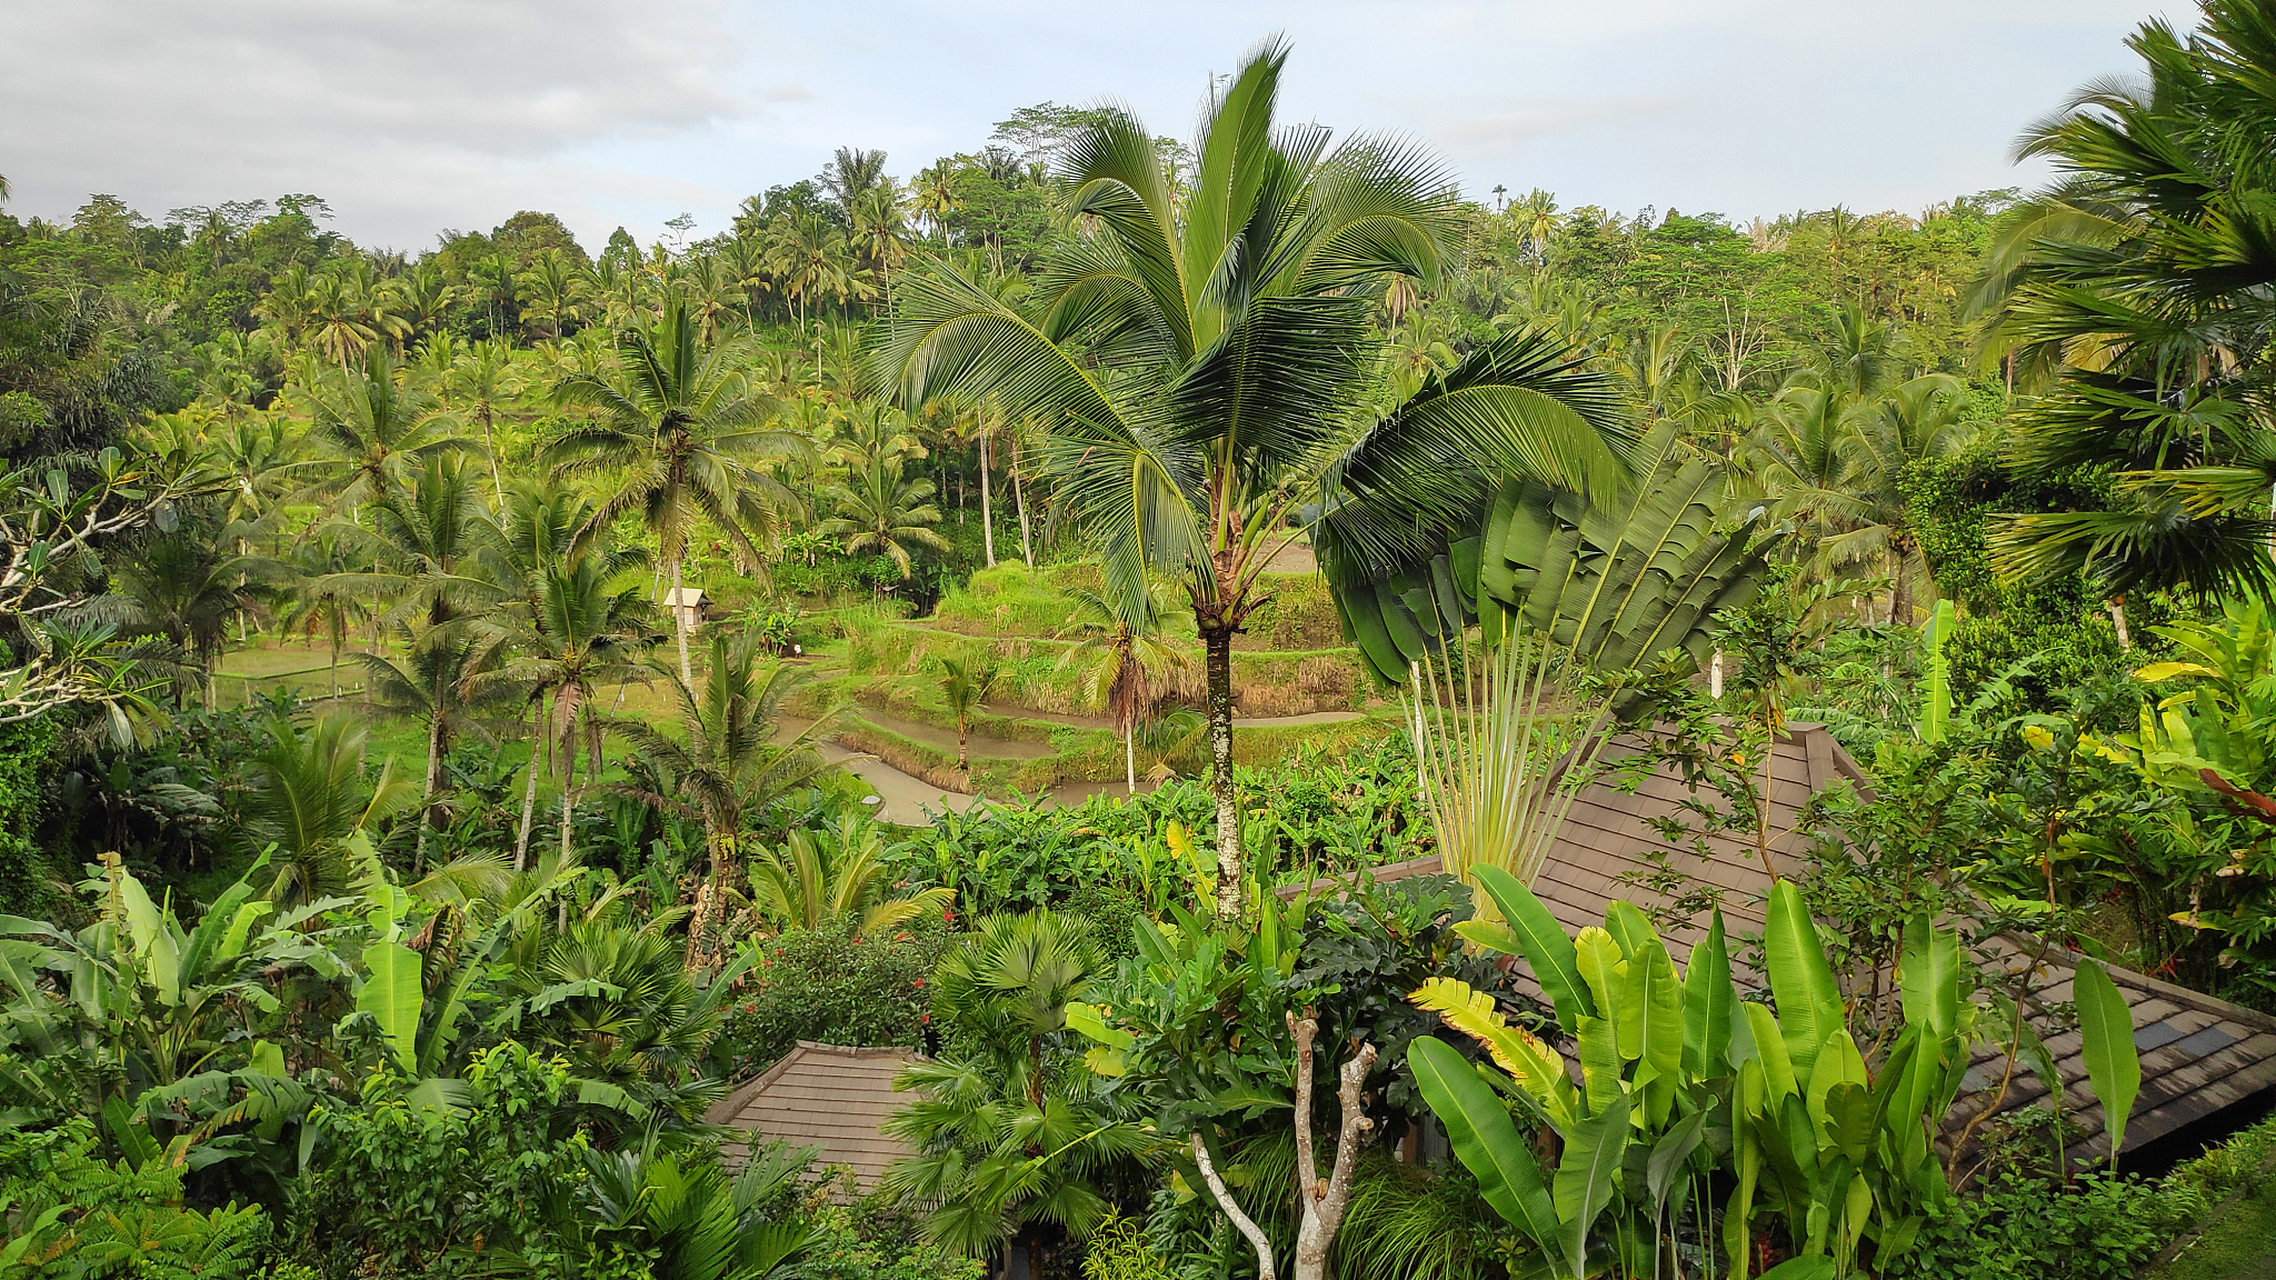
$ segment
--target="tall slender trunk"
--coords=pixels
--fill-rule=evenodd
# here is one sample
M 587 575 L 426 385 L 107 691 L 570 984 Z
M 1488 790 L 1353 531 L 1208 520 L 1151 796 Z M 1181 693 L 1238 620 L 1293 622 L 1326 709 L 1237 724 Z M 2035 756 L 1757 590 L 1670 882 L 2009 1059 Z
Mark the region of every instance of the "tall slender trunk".
M 576 754 L 574 741 L 564 741 L 561 745 L 560 755 L 564 777 L 560 804 L 561 810 L 559 841 L 562 864 L 566 865 L 571 852 L 572 819 Z
M 1015 432 L 1014 441 L 1014 456 L 1011 473 L 1014 485 L 1015 501 L 1021 535 L 1022 559 L 1031 570 L 1034 566 L 1029 520 L 1024 503 L 1024 494 L 1021 473 L 1021 460 L 1019 440 Z
M 439 679 L 435 703 L 431 710 L 427 763 L 414 859 L 415 871 L 424 872 L 429 838 L 433 825 L 433 805 L 440 778 L 443 725 Z
M 517 873 L 526 870 L 529 840 L 534 818 L 539 767 L 539 740 L 543 733 L 544 702 L 541 694 L 533 711 L 529 758 L 526 765 L 525 791 L 516 838 L 514 868 Z
M 671 602 L 677 641 L 680 674 L 683 684 L 692 690 L 692 671 L 690 661 L 687 620 L 681 592 L 685 551 L 684 546 L 679 556 L 674 558 L 672 566 L 672 593 L 668 598 Z
M 1231 630 L 1220 625 L 1204 627 L 1207 714 L 1212 754 L 1212 789 L 1216 797 L 1218 874 L 1216 887 L 1217 913 L 1224 920 L 1238 919 L 1242 908 L 1242 852 L 1241 815 L 1234 775 L 1231 672 Z
M 1126 787 L 1129 795 L 1136 795 L 1135 776 L 1134 736 L 1135 721 L 1125 724 L 1124 733 L 1126 752 Z
M 997 563 L 994 547 L 990 495 L 990 432 L 983 422 L 979 443 L 980 479 L 980 510 L 982 521 L 985 558 L 986 567 L 993 568 Z
M 499 510 L 503 514 L 505 506 L 502 488 L 502 479 L 497 460 L 492 432 L 493 409 L 486 401 L 479 410 L 488 460 L 493 473 L 494 489 Z

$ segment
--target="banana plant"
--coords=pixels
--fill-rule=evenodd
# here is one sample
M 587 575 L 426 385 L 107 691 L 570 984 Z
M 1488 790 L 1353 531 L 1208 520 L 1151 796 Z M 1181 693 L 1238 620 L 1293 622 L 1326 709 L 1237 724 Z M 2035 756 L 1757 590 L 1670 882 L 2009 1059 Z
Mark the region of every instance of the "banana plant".
M 1700 1196 L 1714 1163 L 1705 1139 L 1724 1111 L 1738 1001 L 1719 912 L 1684 978 L 1643 912 L 1627 902 L 1610 903 L 1604 923 L 1570 938 L 1523 883 L 1497 867 L 1476 868 L 1480 892 L 1491 898 L 1500 918 L 1459 926 L 1481 947 L 1527 957 L 1576 1052 L 1579 1083 L 1562 1054 L 1498 1013 L 1491 998 L 1451 979 L 1432 979 L 1409 998 L 1483 1045 L 1507 1078 L 1498 1088 L 1559 1137 L 1560 1155 L 1553 1169 L 1544 1169 L 1497 1094 L 1459 1052 L 1442 1041 L 1420 1036 L 1409 1045 L 1409 1063 L 1426 1100 L 1445 1126 L 1457 1156 L 1478 1179 L 1490 1206 L 1541 1249 L 1557 1277 L 1587 1277 L 1609 1263 L 1632 1275 L 1658 1275 L 1670 1199 L 1681 1189 Z
M 1448 1045 L 1418 1039 L 1409 1055 L 1426 1097 L 1495 1210 L 1541 1248 L 1559 1276 L 1585 1277 L 1603 1260 L 1590 1241 L 1609 1237 L 1612 1257 L 1628 1274 L 1656 1275 L 1669 1193 L 1718 1169 L 1734 1187 L 1721 1213 L 1731 1275 L 1745 1278 L 1761 1219 L 1771 1219 L 1799 1259 L 1824 1259 L 1785 1274 L 1849 1274 L 1867 1243 L 1878 1267 L 1910 1250 L 1929 1211 L 1952 1195 L 1933 1143 L 1969 1064 L 1978 1018 L 1956 934 L 1922 917 L 1910 922 L 1898 968 L 1904 1022 L 1875 1066 L 1852 1037 L 1844 1000 L 1804 902 L 1791 881 L 1773 885 L 1763 948 L 1773 1006 L 1740 998 L 1719 913 L 1680 977 L 1648 920 L 1630 903 L 1612 902 L 1603 924 L 1569 937 L 1539 900 L 1512 876 L 1487 867 L 1477 877 L 1503 919 L 1462 926 L 1474 944 L 1525 958 L 1575 1047 L 1578 1071 L 1547 1043 L 1500 1018 L 1491 1001 L 1452 981 L 1427 984 L 1411 998 L 1484 1045 L 1507 1079 L 1496 1083 L 1561 1140 L 1555 1168 L 1545 1169 L 1492 1089 Z M 1596 1227 L 1609 1209 L 1613 1227 Z

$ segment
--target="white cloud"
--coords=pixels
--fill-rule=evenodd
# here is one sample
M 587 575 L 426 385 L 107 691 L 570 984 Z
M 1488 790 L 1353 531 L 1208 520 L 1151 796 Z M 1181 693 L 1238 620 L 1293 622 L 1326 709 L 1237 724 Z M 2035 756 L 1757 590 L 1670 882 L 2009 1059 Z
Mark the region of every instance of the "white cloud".
M 1739 216 L 1835 203 L 1909 209 L 1963 190 L 2036 181 L 2005 163 L 2008 140 L 2084 79 L 2131 66 L 2119 40 L 2142 17 L 2139 0 L 1621 0 L 1581 5 L 1565 0 L 1160 0 L 1072 5 L 1042 0 L 887 0 L 858 7 L 775 0 L 686 0 L 671 7 L 563 0 L 80 0 L 12 8 L 0 46 L 0 168 L 16 189 L 11 211 L 64 217 L 91 191 L 112 191 L 147 211 L 297 190 L 324 195 L 357 240 L 415 249 L 444 227 L 489 227 L 522 207 L 553 210 L 591 243 L 622 222 L 645 236 L 685 208 L 708 230 L 724 226 L 742 195 L 814 173 L 837 144 L 885 147 L 898 173 L 983 142 L 992 122 L 1031 102 L 1124 99 L 1160 131 L 1186 133 L 1206 74 L 1225 71 L 1261 35 L 1280 30 L 1294 43 L 1284 113 L 1353 130 L 1402 130 L 1440 149 L 1472 188 L 1547 186 L 1568 204 L 1716 208 Z

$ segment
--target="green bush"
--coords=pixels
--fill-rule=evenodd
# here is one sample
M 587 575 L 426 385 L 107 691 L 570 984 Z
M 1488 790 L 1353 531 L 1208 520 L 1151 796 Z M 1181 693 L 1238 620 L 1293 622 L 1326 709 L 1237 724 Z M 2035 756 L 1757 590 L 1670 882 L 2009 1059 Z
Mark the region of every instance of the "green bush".
M 815 1239 L 804 1255 L 788 1269 L 789 1280 L 980 1280 L 987 1270 L 979 1260 L 950 1257 L 916 1239 L 915 1232 L 899 1219 L 863 1207 L 860 1212 L 838 1203 L 818 1203 L 808 1220 Z
M 228 1280 L 253 1274 L 270 1242 L 270 1222 L 260 1206 L 231 1204 L 203 1213 L 182 1206 L 184 1169 L 155 1162 L 139 1170 L 97 1159 L 93 1124 L 77 1117 L 60 1128 L 42 1132 L 0 1130 L 0 1239 L 0 1275 L 15 1280 L 114 1280 Z
M 438 1106 L 413 1094 L 399 1078 L 378 1073 L 367 1079 L 358 1105 L 318 1109 L 310 1114 L 322 1140 L 312 1172 L 295 1184 L 291 1214 L 296 1255 L 334 1276 L 453 1277 L 478 1269 L 485 1253 L 509 1253 L 535 1275 L 569 1275 L 579 1252 L 574 1192 L 583 1179 L 587 1135 L 576 1127 L 567 1061 L 541 1058 L 510 1041 L 476 1057 L 467 1069 L 463 1106 Z
M 792 930 L 761 944 L 762 955 L 749 973 L 745 994 L 732 1004 L 711 1052 L 717 1068 L 729 1079 L 742 1079 L 766 1068 L 802 1040 L 854 1046 L 919 1046 L 923 1039 L 931 1005 L 929 978 L 954 937 L 941 917 L 923 917 L 880 937 L 863 937 L 852 924 L 811 931 Z
M 2121 1280 L 2174 1236 L 2177 1204 L 2159 1185 L 2131 1178 L 2089 1174 L 2067 1186 L 2057 1181 L 2010 1176 L 1999 1179 L 1977 1196 L 1960 1199 L 1941 1211 L 1933 1210 L 1919 1244 L 1884 1271 L 1889 1280 Z

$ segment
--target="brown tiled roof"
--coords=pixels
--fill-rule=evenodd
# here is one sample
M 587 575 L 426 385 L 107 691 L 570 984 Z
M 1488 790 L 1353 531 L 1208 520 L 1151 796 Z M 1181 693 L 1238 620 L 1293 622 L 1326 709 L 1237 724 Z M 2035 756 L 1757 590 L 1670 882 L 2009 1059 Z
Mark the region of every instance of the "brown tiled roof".
M 1619 897 L 1649 908 L 1666 904 L 1661 896 L 1621 876 L 1650 870 L 1649 853 L 1664 850 L 1674 868 L 1698 884 L 1722 889 L 1725 926 L 1734 934 L 1761 934 L 1770 875 L 1751 835 L 1712 834 L 1707 859 L 1670 845 L 1643 819 L 1678 815 L 1681 801 L 1695 798 L 1675 775 L 1648 775 L 1631 795 L 1600 781 L 1578 795 L 1533 890 L 1568 932 L 1602 922 L 1608 901 Z M 2133 1008 L 2144 1081 L 2124 1137 L 2128 1151 L 2276 1084 L 2276 1018 L 2112 966 L 2110 974 Z M 2025 937 L 1992 940 L 1992 963 L 2014 976 L 2035 965 L 2025 1003 L 2065 1083 L 2066 1111 L 2088 1136 L 2072 1150 L 2084 1156 L 2106 1149 L 2101 1116 L 2087 1083 L 2078 1030 L 2056 1008 L 2068 1009 L 2073 966 L 2069 955 Z M 1775 746 L 1769 766 L 1769 862 L 1783 875 L 1807 852 L 1798 821 L 1810 795 L 1845 779 L 1870 795 L 1866 775 L 1821 725 L 1792 722 Z M 1983 1045 L 1954 1108 L 1953 1125 L 1962 1125 L 1997 1097 L 2006 1066 L 2004 1045 Z M 2027 1066 L 2018 1065 L 1999 1109 L 2006 1112 L 2041 1100 L 2047 1091 Z M 1700 919 L 1663 931 L 1679 966 L 1705 931 Z M 1377 867 L 1377 881 L 1440 871 L 1437 857 Z M 1742 983 L 1754 975 L 1734 967 Z
M 732 1167 L 743 1163 L 751 1142 L 781 1141 L 818 1150 L 817 1167 L 846 1165 L 866 1192 L 893 1160 L 913 1154 L 906 1144 L 881 1132 L 883 1122 L 909 1098 L 894 1092 L 893 1081 L 902 1068 L 918 1059 L 914 1050 L 897 1047 L 847 1047 L 800 1041 L 784 1058 L 707 1110 L 706 1122 L 739 1127 L 750 1137 L 722 1145 L 722 1155 Z

